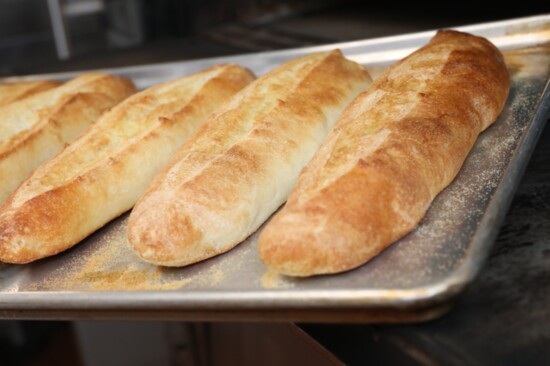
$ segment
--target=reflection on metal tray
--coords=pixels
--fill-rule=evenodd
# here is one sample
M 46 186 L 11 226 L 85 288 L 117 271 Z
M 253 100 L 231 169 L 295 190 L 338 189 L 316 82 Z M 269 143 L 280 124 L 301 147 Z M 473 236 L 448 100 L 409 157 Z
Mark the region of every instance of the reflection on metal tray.
M 0 268 L 0 316 L 6 318 L 121 318 L 210 320 L 221 319 L 244 320 L 345 321 L 419 321 L 440 315 L 448 308 L 454 298 L 478 273 L 495 237 L 518 182 L 548 115 L 550 104 L 549 80 L 550 76 L 550 15 L 457 28 L 487 37 L 504 51 L 512 77 L 511 92 L 503 113 L 495 124 L 482 134 L 455 181 L 437 197 L 425 218 L 416 230 L 392 246 L 371 262 L 353 271 L 337 275 L 302 279 L 287 278 L 268 271 L 259 258 L 256 248 L 259 231 L 228 253 L 188 267 L 179 269 L 160 268 L 141 262 L 128 248 L 126 233 L 127 214 L 122 216 L 65 253 L 27 265 L 5 265 Z M 338 47 L 349 57 L 366 65 L 375 77 L 389 65 L 427 42 L 433 31 L 407 35 L 317 47 L 193 61 L 107 70 L 132 78 L 141 88 L 199 70 L 213 64 L 230 62 L 245 65 L 260 75 L 287 59 L 308 53 Z M 76 73 L 65 73 L 5 79 L 0 81 L 44 78 L 67 79 Z

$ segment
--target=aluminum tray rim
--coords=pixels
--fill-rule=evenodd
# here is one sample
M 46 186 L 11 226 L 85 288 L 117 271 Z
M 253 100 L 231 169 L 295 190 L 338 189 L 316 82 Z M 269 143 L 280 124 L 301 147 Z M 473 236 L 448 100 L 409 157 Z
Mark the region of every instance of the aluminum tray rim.
M 503 178 L 496 189 L 492 199 L 479 224 L 480 229 L 474 234 L 469 248 L 472 252 L 445 280 L 423 286 L 399 289 L 331 289 L 327 290 L 305 289 L 296 290 L 280 289 L 245 290 L 193 290 L 189 292 L 182 290 L 116 291 L 18 291 L 14 289 L 0 293 L 0 317 L 12 317 L 21 312 L 34 310 L 46 312 L 59 310 L 86 311 L 149 311 L 160 312 L 164 310 L 185 311 L 242 311 L 300 309 L 324 310 L 344 307 L 358 310 L 394 309 L 400 313 L 447 303 L 460 293 L 477 275 L 492 246 L 486 242 L 493 242 L 520 180 L 511 180 L 511 184 L 503 184 L 503 181 L 522 174 L 549 115 L 550 109 L 550 80 L 547 81 L 530 124 L 518 142 L 518 146 L 503 174 Z M 297 49 L 293 52 L 309 52 L 337 47 L 346 47 L 369 44 L 373 45 L 413 39 L 428 38 L 436 31 L 426 31 L 417 33 Z M 527 25 L 533 22 L 550 21 L 550 14 L 453 28 L 473 32 L 480 29 Z M 152 67 L 161 67 L 206 61 L 217 62 L 246 57 L 241 55 L 179 62 L 108 69 L 112 72 L 134 72 Z M 292 49 L 257 53 L 253 55 L 287 55 Z M 55 75 L 72 75 L 76 72 L 23 77 L 30 78 L 51 77 Z M 7 78 L 0 81 L 21 80 L 21 78 Z

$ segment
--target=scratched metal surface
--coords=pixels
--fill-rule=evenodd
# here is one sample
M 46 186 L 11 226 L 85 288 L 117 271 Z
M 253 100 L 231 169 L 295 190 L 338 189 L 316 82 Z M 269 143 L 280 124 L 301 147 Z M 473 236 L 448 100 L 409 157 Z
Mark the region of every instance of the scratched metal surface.
M 257 238 L 260 230 L 230 252 L 195 265 L 179 269 L 160 268 L 142 262 L 129 250 L 126 237 L 127 214 L 112 222 L 65 253 L 27 265 L 0 265 L 0 318 L 70 319 L 81 318 L 116 318 L 213 320 L 220 319 L 243 320 L 345 321 L 417 321 L 435 317 L 443 313 L 451 301 L 479 272 L 491 247 L 523 171 L 548 115 L 550 100 L 548 85 L 550 77 L 550 15 L 457 28 L 487 37 L 503 50 L 512 76 L 511 92 L 504 110 L 496 123 L 481 135 L 455 181 L 438 196 L 418 228 L 366 265 L 344 274 L 303 279 L 286 278 L 267 271 L 256 252 Z M 213 64 L 230 62 L 244 65 L 261 74 L 287 59 L 311 52 L 338 47 L 350 58 L 367 65 L 375 77 L 389 65 L 423 44 L 432 36 L 433 31 L 414 34 L 317 47 L 230 57 L 108 70 L 131 78 L 142 88 L 158 82 L 194 72 Z M 67 79 L 76 73 L 64 73 L 4 79 L 0 81 L 44 78 Z

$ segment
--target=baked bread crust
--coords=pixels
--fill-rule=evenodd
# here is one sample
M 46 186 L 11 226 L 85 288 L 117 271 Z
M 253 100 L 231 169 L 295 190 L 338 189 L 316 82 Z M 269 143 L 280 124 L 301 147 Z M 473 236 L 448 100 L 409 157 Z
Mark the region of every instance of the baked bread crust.
M 239 243 L 252 233 L 285 201 L 303 166 L 309 161 L 345 106 L 370 83 L 370 78 L 365 68 L 344 58 L 339 50 L 310 55 L 287 62 L 258 79 L 220 108 L 178 151 L 168 165 L 157 177 L 131 213 L 129 221 L 129 240 L 133 250 L 145 261 L 163 266 L 181 266 L 193 263 L 227 251 Z
M 43 91 L 49 90 L 62 84 L 55 81 L 28 81 L 26 82 L 20 82 L 12 83 L 0 84 L 0 106 L 22 99 Z
M 454 31 L 440 31 L 428 44 L 399 62 L 382 75 L 347 108 L 313 159 L 303 171 L 287 203 L 265 228 L 259 237 L 259 253 L 266 266 L 285 275 L 304 276 L 345 271 L 364 264 L 392 243 L 414 229 L 424 216 L 435 196 L 454 179 L 480 133 L 496 120 L 504 105 L 509 89 L 509 76 L 501 54 L 495 46 L 485 39 Z
M 25 263 L 56 254 L 71 247 L 100 227 L 131 208 L 147 187 L 154 176 L 187 137 L 215 108 L 253 80 L 254 76 L 246 69 L 231 64 L 211 68 L 202 72 L 158 85 L 133 95 L 100 117 L 95 124 L 55 157 L 39 167 L 8 199 L 0 209 L 0 261 L 12 263 Z
M 89 73 L 78 77 L 60 86 L 8 104 L 0 107 L 0 178 L 0 203 L 4 202 L 8 195 L 35 169 L 41 164 L 52 157 L 87 128 L 105 111 L 135 92 L 135 88 L 132 82 L 127 79 L 110 75 L 95 73 Z

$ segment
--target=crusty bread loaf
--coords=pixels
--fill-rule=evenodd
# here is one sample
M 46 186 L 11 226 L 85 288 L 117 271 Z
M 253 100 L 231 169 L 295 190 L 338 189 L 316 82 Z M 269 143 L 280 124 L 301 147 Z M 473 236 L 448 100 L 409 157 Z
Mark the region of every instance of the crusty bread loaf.
M 0 84 L 0 106 L 22 99 L 43 91 L 49 90 L 60 85 L 60 83 L 55 81 L 27 81 L 25 82 L 20 82 L 12 83 Z
M 247 70 L 237 66 L 227 65 L 211 68 L 199 73 L 155 86 L 130 97 L 106 113 L 88 130 L 73 143 L 52 159 L 39 167 L 8 199 L 0 211 L 0 261 L 12 263 L 24 263 L 55 254 L 70 247 L 117 216 L 130 209 L 145 190 L 154 176 L 188 135 L 219 105 L 253 80 L 254 76 Z
M 71 141 L 100 116 L 102 112 L 113 106 L 133 93 L 135 89 L 131 81 L 119 77 L 95 73 L 89 73 L 76 78 L 56 88 L 4 105 L 0 109 L 0 203 L 4 202 L 7 196 L 39 165 L 53 156 L 67 143 Z
M 311 55 L 288 62 L 260 78 L 222 107 L 185 143 L 159 175 L 131 213 L 129 221 L 129 240 L 134 251 L 144 260 L 156 264 L 170 266 L 187 265 L 229 250 L 257 229 L 285 200 L 301 169 L 310 159 L 342 110 L 371 80 L 365 68 L 344 58 L 339 50 Z
M 265 228 L 259 237 L 259 252 L 262 259 L 270 268 L 284 274 L 299 276 L 339 272 L 354 268 L 368 261 L 389 245 L 409 232 L 419 223 L 435 196 L 454 179 L 480 132 L 494 122 L 504 105 L 509 87 L 509 76 L 501 54 L 491 43 L 484 39 L 453 31 L 440 31 L 427 45 L 393 66 L 378 79 L 348 107 L 308 166 L 304 170 L 286 205 Z

